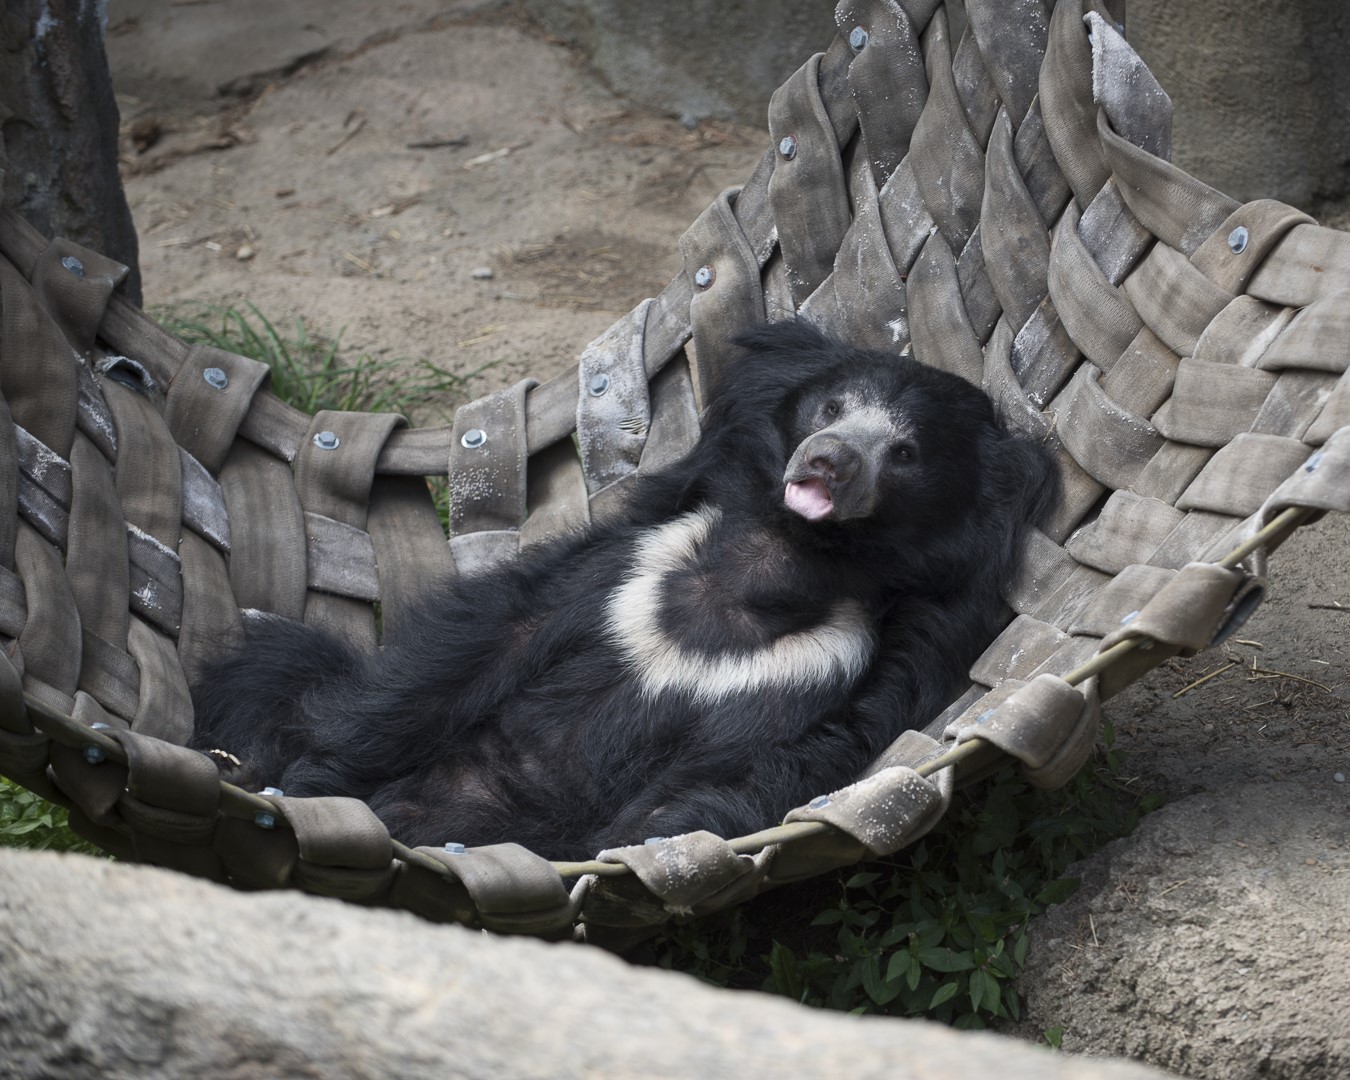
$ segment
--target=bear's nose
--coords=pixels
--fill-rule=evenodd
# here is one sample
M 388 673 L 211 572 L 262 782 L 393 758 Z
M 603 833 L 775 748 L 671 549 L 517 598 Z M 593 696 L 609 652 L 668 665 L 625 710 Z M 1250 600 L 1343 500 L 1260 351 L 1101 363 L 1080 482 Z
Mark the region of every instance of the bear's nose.
M 861 463 L 860 457 L 856 450 L 838 435 L 826 432 L 818 434 L 811 439 L 807 447 L 806 460 L 813 473 L 836 483 L 846 483 L 858 473 Z

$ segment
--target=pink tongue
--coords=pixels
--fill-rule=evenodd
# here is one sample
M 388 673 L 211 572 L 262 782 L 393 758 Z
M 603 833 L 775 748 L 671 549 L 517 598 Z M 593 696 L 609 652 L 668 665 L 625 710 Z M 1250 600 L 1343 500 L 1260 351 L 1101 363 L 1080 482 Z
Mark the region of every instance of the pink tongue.
M 824 482 L 818 478 L 810 478 L 805 480 L 788 483 L 785 489 L 785 502 L 787 507 L 808 520 L 815 521 L 822 520 L 830 516 L 833 511 L 832 499 Z

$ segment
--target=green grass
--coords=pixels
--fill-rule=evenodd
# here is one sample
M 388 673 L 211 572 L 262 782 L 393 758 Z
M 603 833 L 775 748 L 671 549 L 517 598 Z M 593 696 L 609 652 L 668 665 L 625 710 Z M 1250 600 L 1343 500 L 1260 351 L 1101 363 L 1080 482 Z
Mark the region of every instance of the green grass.
M 1131 830 L 1157 800 L 1137 797 L 1118 780 L 1121 760 L 1108 725 L 1105 746 L 1072 783 L 1057 792 L 1036 791 L 1009 765 L 971 793 L 959 793 L 942 823 L 915 846 L 888 859 L 771 892 L 742 908 L 669 929 L 650 946 L 656 963 L 723 986 L 761 989 L 809 1004 L 849 1012 L 928 1017 L 966 1029 L 1020 1018 L 1021 1004 L 1013 979 L 1026 961 L 1029 919 L 1075 892 L 1079 881 L 1065 874 L 1071 864 Z
M 271 368 L 271 390 L 279 397 L 310 415 L 322 410 L 393 412 L 408 415 L 431 406 L 445 412 L 465 398 L 469 382 L 493 366 L 493 362 L 461 375 L 438 366 L 426 358 L 398 358 L 378 362 L 366 353 L 348 357 L 340 349 L 341 332 L 332 337 L 311 331 L 301 319 L 296 320 L 293 332 L 285 333 L 251 303 L 242 308 L 181 304 L 154 310 L 154 317 L 164 328 L 188 343 L 212 345 L 268 364 Z

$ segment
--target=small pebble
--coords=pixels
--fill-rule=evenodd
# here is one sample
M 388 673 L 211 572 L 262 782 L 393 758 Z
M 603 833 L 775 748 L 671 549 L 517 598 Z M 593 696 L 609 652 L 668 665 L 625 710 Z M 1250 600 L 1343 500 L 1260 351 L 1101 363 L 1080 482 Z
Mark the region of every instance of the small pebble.
M 1346 783 L 1346 773 L 1339 771 L 1333 774 L 1334 781 L 1338 783 Z
M 246 244 L 239 247 L 235 254 L 236 259 L 242 262 L 251 260 L 255 254 L 255 249 L 250 245 Z
M 472 278 L 478 280 L 491 280 L 494 276 L 494 271 L 488 267 L 476 267 L 471 272 Z

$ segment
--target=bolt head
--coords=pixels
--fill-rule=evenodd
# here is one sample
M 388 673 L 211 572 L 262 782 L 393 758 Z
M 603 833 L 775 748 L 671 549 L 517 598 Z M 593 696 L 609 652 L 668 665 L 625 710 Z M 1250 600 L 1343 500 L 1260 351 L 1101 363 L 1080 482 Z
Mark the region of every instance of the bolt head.
M 589 380 L 588 389 L 590 396 L 595 397 L 603 396 L 607 392 L 610 387 L 610 379 L 608 375 L 604 373 L 597 373 Z
M 709 265 L 704 265 L 697 270 L 694 275 L 694 282 L 697 287 L 701 289 L 706 289 L 711 286 L 715 279 L 715 271 L 713 267 Z
M 831 801 L 829 797 L 824 795 L 813 798 L 808 804 L 808 809 L 816 810 L 821 809 L 829 805 Z
M 467 854 L 466 844 L 455 842 L 444 843 L 443 847 L 445 852 L 452 855 L 462 855 Z
M 80 259 L 72 255 L 68 255 L 62 258 L 61 263 L 64 268 L 78 278 L 83 278 L 85 275 L 85 270 L 83 264 Z
M 209 367 L 203 371 L 204 380 L 215 389 L 222 390 L 228 386 L 229 379 L 227 374 L 223 369 L 216 367 Z
M 83 755 L 87 762 L 94 765 L 99 764 L 106 760 L 106 753 L 101 746 L 94 745 L 89 745 L 84 748 Z
M 260 812 L 255 815 L 254 822 L 258 827 L 270 830 L 276 828 L 276 815 L 266 812 Z
M 315 434 L 313 438 L 313 443 L 319 448 L 328 451 L 336 449 L 340 444 L 340 440 L 336 433 L 330 430 L 326 430 Z
M 860 25 L 854 27 L 850 32 L 848 40 L 851 48 L 856 52 L 861 51 L 866 45 L 869 39 L 869 35 L 867 29 Z
M 475 428 L 467 431 L 463 434 L 460 441 L 462 446 L 467 449 L 478 449 L 484 446 L 488 437 L 486 432 L 481 429 Z
M 282 797 L 284 794 L 283 790 L 279 788 L 268 786 L 261 789 L 261 794 L 273 797 Z
M 794 135 L 789 134 L 783 137 L 778 144 L 778 150 L 781 156 L 786 160 L 792 160 L 797 155 L 797 141 Z
M 1249 233 L 1246 227 L 1242 226 L 1238 226 L 1230 232 L 1227 241 L 1230 248 L 1235 254 L 1239 254 L 1244 251 L 1248 243 L 1249 237 Z

